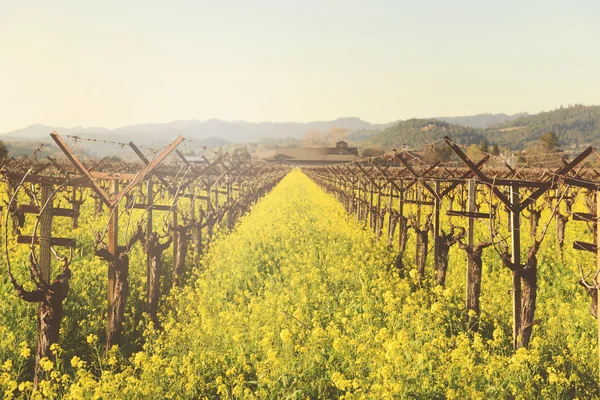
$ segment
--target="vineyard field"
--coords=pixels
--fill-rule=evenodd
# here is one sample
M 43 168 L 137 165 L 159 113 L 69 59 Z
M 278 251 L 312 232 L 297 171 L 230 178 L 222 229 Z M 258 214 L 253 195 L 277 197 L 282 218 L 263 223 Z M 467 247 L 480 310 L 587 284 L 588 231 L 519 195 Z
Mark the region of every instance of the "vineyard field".
M 435 283 L 432 260 L 428 260 L 426 278 L 421 278 L 407 255 L 401 267 L 396 261 L 397 249 L 379 240 L 364 224 L 346 212 L 342 204 L 296 168 L 244 215 L 231 232 L 221 229 L 198 265 L 190 259 L 190 283 L 168 294 L 157 326 L 133 306 L 143 300 L 144 283 L 143 254 L 139 249 L 132 253 L 131 305 L 128 309 L 126 347 L 114 347 L 105 354 L 102 348 L 104 290 L 98 283 L 106 273 L 100 261 L 93 258 L 79 260 L 74 267 L 73 293 L 66 302 L 60 343 L 52 348 L 57 360 L 41 364 L 49 375 L 35 392 L 28 374 L 35 346 L 35 308 L 16 300 L 7 281 L 2 282 L 0 353 L 2 369 L 0 384 L 5 398 L 122 398 L 134 399 L 201 398 L 587 398 L 597 396 L 596 325 L 589 313 L 589 297 L 578 285 L 578 263 L 592 263 L 594 258 L 566 247 L 564 264 L 558 255 L 552 230 L 539 256 L 539 294 L 533 338 L 528 348 L 512 349 L 510 303 L 510 273 L 493 250 L 485 251 L 479 331 L 466 330 L 464 295 L 465 255 L 457 246 L 450 250 L 448 275 L 445 288 Z M 584 224 L 568 224 L 568 237 L 581 239 L 591 235 Z M 489 235 L 484 224 L 477 224 L 477 239 Z M 409 239 L 405 255 L 414 254 L 416 243 Z M 551 217 L 548 209 L 539 222 L 542 227 Z M 88 208 L 81 218 L 94 220 Z M 16 258 L 25 263 L 27 251 Z M 574 208 L 583 207 L 579 199 Z

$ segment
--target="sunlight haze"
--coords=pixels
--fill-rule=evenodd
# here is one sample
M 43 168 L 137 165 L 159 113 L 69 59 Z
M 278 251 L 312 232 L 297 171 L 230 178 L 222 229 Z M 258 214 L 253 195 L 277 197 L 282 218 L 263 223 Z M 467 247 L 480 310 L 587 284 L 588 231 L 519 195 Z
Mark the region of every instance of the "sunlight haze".
M 490 112 L 537 112 L 575 103 L 597 104 L 600 91 L 600 28 L 597 22 L 600 6 L 598 1 L 559 2 L 555 1 L 506 2 L 456 1 L 403 2 L 395 1 L 317 1 L 291 2 L 265 1 L 243 2 L 148 1 L 58 2 L 0 0 L 0 133 L 34 124 L 61 126 L 101 126 L 109 128 L 137 123 L 164 122 L 180 119 L 210 119 L 258 121 L 313 121 L 353 115 L 376 124 L 415 117 L 451 116 Z

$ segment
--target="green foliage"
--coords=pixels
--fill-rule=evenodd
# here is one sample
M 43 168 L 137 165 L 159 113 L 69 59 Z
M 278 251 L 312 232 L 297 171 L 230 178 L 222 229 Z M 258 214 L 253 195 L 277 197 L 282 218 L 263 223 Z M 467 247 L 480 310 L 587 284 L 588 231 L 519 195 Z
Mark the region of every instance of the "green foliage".
M 477 115 L 454 117 L 441 117 L 437 119 L 453 124 L 476 128 L 486 128 L 492 125 L 499 124 L 529 115 L 526 113 L 520 113 L 511 115 L 503 114 L 504 113 L 497 114 L 483 113 Z
M 8 157 L 8 150 L 6 146 L 3 141 L 0 141 L 0 159 L 2 159 Z
M 521 118 L 491 127 L 485 133 L 490 141 L 511 149 L 522 149 L 535 142 L 543 135 L 549 132 L 554 132 L 562 144 L 579 146 L 600 144 L 600 106 L 591 106 L 575 105 Z
M 548 143 L 553 149 L 557 149 L 559 143 L 569 146 L 579 147 L 590 145 L 600 145 L 600 106 L 590 106 L 576 105 L 533 115 L 528 115 L 484 129 L 460 126 L 439 120 L 431 119 L 412 119 L 400 122 L 386 129 L 379 134 L 366 139 L 362 146 L 386 149 L 399 148 L 405 143 L 411 148 L 418 148 L 424 145 L 439 140 L 448 135 L 458 143 L 469 145 L 473 144 L 480 145 L 493 143 L 505 148 L 516 150 L 522 150 L 537 143 L 542 136 L 549 133 L 554 133 L 557 138 Z
M 495 143 L 491 146 L 490 154 L 494 156 L 499 156 L 500 152 L 499 150 L 499 146 Z
M 401 149 L 403 144 L 407 144 L 410 149 L 419 148 L 426 144 L 429 144 L 441 140 L 447 135 L 457 142 L 463 144 L 478 144 L 485 138 L 480 130 L 473 128 L 469 128 L 456 125 L 452 125 L 446 122 L 433 119 L 411 119 L 409 120 L 400 122 L 386 129 L 379 134 L 367 140 L 362 146 L 375 147 L 387 150 L 395 149 Z
M 559 149 L 560 148 L 558 136 L 553 132 L 547 132 L 541 136 L 539 140 L 543 143 L 542 144 L 546 150 L 551 151 L 555 151 Z
M 489 151 L 489 147 L 487 139 L 483 138 L 479 146 L 480 151 L 484 153 L 488 153 Z
M 450 161 L 453 157 L 453 153 L 451 149 L 447 145 L 443 143 L 438 143 L 438 144 L 426 146 L 423 156 L 426 163 L 432 164 L 439 161 L 442 162 Z

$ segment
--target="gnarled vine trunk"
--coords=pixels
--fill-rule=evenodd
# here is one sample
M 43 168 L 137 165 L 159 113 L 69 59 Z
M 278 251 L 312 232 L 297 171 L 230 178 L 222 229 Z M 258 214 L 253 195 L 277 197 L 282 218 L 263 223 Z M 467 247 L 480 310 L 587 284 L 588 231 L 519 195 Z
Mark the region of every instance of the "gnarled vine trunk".
M 426 260 L 428 252 L 428 243 L 429 239 L 428 234 L 430 230 L 426 229 L 421 230 L 419 228 L 415 229 L 417 241 L 416 242 L 417 253 L 416 254 L 416 264 L 419 275 L 423 278 L 425 276 Z
M 95 254 L 104 260 L 108 261 L 114 271 L 113 301 L 108 311 L 109 315 L 108 320 L 106 346 L 107 351 L 111 349 L 113 345 L 120 344 L 122 333 L 127 299 L 129 292 L 129 285 L 128 281 L 129 269 L 129 253 L 136 242 L 144 237 L 140 225 L 138 225 L 136 232 L 129 240 L 127 246 L 118 246 L 116 255 L 111 254 L 106 247 L 96 250 Z
M 438 285 L 445 286 L 446 274 L 447 276 L 448 262 L 449 250 L 454 245 L 464 236 L 466 231 L 463 227 L 459 228 L 459 232 L 455 234 L 455 227 L 453 225 L 447 235 L 444 231 L 437 237 L 438 245 L 438 258 L 436 268 L 436 281 Z
M 181 286 L 182 276 L 185 271 L 185 266 L 189 243 L 191 236 L 190 231 L 193 225 L 189 224 L 182 226 L 180 225 L 174 228 L 177 236 L 178 236 L 177 245 L 175 252 L 175 257 L 172 276 L 172 286 L 175 287 Z
M 162 261 L 163 253 L 170 245 L 172 241 L 172 236 L 168 237 L 165 243 L 160 243 L 159 236 L 156 232 L 152 232 L 152 233 L 147 240 L 142 240 L 142 244 L 146 253 L 149 256 L 148 275 L 147 311 L 150 317 L 156 324 L 157 320 L 157 315 L 159 302 L 161 293 L 160 286 L 160 278 L 162 267 Z
M 537 252 L 539 249 L 540 241 L 535 240 L 534 245 L 529 248 L 526 263 L 522 265 L 516 265 L 511 262 L 507 253 L 503 254 L 503 261 L 504 265 L 511 269 L 516 276 L 519 277 L 521 284 L 520 320 L 517 329 L 517 347 L 527 347 L 529 343 L 533 326 L 537 323 L 534 319 L 536 307 L 537 291 Z
M 461 243 L 460 247 L 466 252 L 467 256 L 471 262 L 468 269 L 467 274 L 468 281 L 466 294 L 467 298 L 467 312 L 472 311 L 476 314 L 474 316 L 468 315 L 468 325 L 469 329 L 474 331 L 478 330 L 480 309 L 480 300 L 482 276 L 482 257 L 483 249 L 492 245 L 491 241 L 484 243 L 480 243 L 474 247 L 467 246 Z
M 28 291 L 11 279 L 13 285 L 17 291 L 18 296 L 23 300 L 29 302 L 35 302 L 39 303 L 37 314 L 38 318 L 37 323 L 37 345 L 34 374 L 34 387 L 37 388 L 39 383 L 43 378 L 44 371 L 39 362 L 44 358 L 54 361 L 55 358 L 50 349 L 53 344 L 58 343 L 59 339 L 60 326 L 64 315 L 63 310 L 63 302 L 68 295 L 69 289 L 69 280 L 71 276 L 71 272 L 67 265 L 59 276 L 49 285 L 43 282 L 39 282 L 37 290 Z
M 558 247 L 562 257 L 564 258 L 564 247 L 565 231 L 566 225 L 568 221 L 568 216 L 565 216 L 557 212 L 556 217 L 556 239 Z
M 530 234 L 531 238 L 535 239 L 537 236 L 537 229 L 539 224 L 539 220 L 541 216 L 541 210 L 537 210 L 532 208 L 529 209 L 530 217 Z

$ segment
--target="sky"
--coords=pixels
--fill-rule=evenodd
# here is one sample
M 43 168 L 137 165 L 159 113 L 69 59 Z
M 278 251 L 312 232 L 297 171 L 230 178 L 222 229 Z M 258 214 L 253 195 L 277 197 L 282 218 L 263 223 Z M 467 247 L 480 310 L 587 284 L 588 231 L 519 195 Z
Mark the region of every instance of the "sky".
M 306 0 L 302 1 L 162 1 L 0 0 L 0 133 L 30 125 L 115 127 L 138 123 L 165 122 L 181 119 L 206 119 L 303 122 L 353 116 L 379 123 L 416 117 L 455 116 L 487 112 L 498 113 L 537 112 L 574 104 L 600 104 L 600 0 L 558 1 L 486 1 L 437 0 L 407 1 Z

